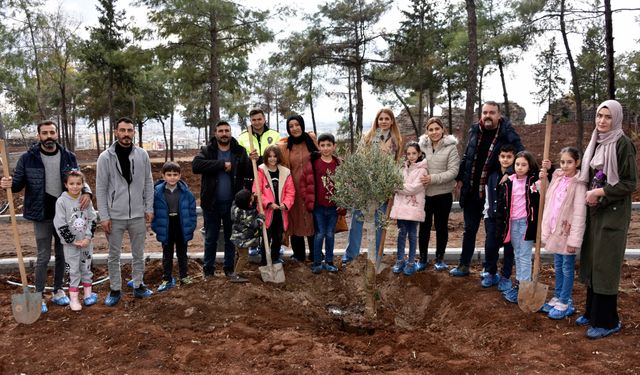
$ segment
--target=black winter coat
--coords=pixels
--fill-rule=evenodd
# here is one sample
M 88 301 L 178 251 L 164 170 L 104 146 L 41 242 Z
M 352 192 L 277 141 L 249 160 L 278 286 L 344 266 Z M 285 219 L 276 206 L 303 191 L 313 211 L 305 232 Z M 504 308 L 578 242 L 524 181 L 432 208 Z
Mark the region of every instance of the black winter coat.
M 218 146 L 214 137 L 211 142 L 206 146 L 201 147 L 199 154 L 195 156 L 192 162 L 192 170 L 194 174 L 202 174 L 200 199 L 202 209 L 213 210 L 216 200 L 216 189 L 218 181 L 218 173 L 224 170 L 224 161 L 217 160 Z M 245 149 L 239 145 L 235 138 L 231 138 L 230 145 L 232 167 L 230 173 L 232 183 L 233 195 L 244 188 L 251 189 L 253 182 L 253 177 L 251 163 Z
M 459 201 L 461 207 L 464 207 L 465 200 L 472 199 L 479 199 L 479 193 L 476 191 L 472 191 L 472 172 L 475 155 L 477 151 L 478 141 L 481 130 L 479 123 L 472 125 L 469 131 L 469 139 L 462 158 L 456 181 L 462 181 L 463 183 L 460 194 Z M 489 167 L 487 176 L 491 175 L 494 171 L 500 171 L 500 166 L 498 158 L 501 146 L 505 144 L 512 144 L 517 152 L 524 150 L 522 143 L 519 136 L 511 124 L 510 120 L 503 117 L 500 121 L 499 133 L 492 156 L 488 163 Z M 482 166 L 476 170 L 476 173 L 482 173 Z
M 25 188 L 24 199 L 23 218 L 36 221 L 45 221 L 45 190 L 46 184 L 45 180 L 46 174 L 40 151 L 41 149 L 40 143 L 36 143 L 26 152 L 21 156 L 17 163 L 12 179 L 12 192 L 16 193 Z M 59 144 L 56 144 L 60 153 L 60 169 L 61 181 L 63 181 L 66 173 L 73 169 L 77 169 L 78 166 L 75 154 L 67 150 Z

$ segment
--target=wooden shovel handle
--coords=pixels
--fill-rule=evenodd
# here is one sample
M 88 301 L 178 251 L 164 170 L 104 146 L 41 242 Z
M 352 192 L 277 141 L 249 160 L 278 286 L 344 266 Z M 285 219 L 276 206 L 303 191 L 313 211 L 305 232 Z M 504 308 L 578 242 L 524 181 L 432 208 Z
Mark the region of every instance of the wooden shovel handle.
M 546 191 L 548 182 L 548 177 L 541 180 L 540 196 L 538 214 L 534 261 L 532 279 L 533 281 L 537 281 L 540 267 L 541 231 L 542 233 L 542 220 L 544 212 L 544 207 L 546 195 Z M 552 124 L 552 115 L 549 113 L 546 118 L 545 137 L 543 155 L 543 160 L 549 159 L 550 143 Z
M 13 201 L 13 196 L 11 188 L 5 189 L 7 193 L 7 198 L 9 205 L 14 242 L 18 259 L 19 267 L 23 289 L 27 289 L 27 279 L 23 256 L 20 243 L 19 234 L 17 228 L 15 209 Z M 6 149 L 5 140 L 0 139 L 0 155 L 2 159 L 3 175 L 5 177 L 10 177 L 9 168 L 9 162 Z
M 258 207 L 259 213 L 264 214 L 264 209 L 262 204 L 261 189 L 257 168 L 257 164 L 255 159 L 251 158 L 253 172 L 258 202 Z M 269 243 L 266 225 L 266 219 L 262 225 L 263 239 L 264 245 L 265 257 L 267 262 L 267 266 L 271 267 L 272 265 L 270 245 Z M 247 128 L 249 138 L 250 152 L 255 151 L 253 140 L 253 134 L 251 124 Z

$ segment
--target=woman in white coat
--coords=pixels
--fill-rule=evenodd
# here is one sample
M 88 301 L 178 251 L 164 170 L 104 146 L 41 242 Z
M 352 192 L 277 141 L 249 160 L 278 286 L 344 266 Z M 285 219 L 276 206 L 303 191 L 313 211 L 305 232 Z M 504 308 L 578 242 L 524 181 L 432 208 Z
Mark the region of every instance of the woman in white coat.
M 460 161 L 457 149 L 457 139 L 452 135 L 448 135 L 442 121 L 438 118 L 433 117 L 427 121 L 425 134 L 419 138 L 419 144 L 427 162 L 429 174 L 420 179 L 425 186 L 425 221 L 421 223 L 419 230 L 419 244 L 420 260 L 416 265 L 416 271 L 423 271 L 428 265 L 428 247 L 431 228 L 433 222 L 436 232 L 436 257 L 434 268 L 439 271 L 449 269 L 443 260 L 448 240 L 448 222 L 453 200 L 452 192 L 455 187 L 455 178 L 458 173 Z

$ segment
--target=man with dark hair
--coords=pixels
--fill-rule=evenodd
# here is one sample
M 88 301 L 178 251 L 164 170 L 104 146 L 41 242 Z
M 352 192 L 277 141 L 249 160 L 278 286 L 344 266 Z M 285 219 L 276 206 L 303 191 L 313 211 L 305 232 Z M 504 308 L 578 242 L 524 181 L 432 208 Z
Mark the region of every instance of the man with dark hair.
M 518 152 L 524 150 L 519 136 L 513 128 L 509 119 L 501 116 L 498 103 L 489 100 L 482 106 L 481 117 L 479 122 L 471 126 L 469 133 L 468 143 L 462 158 L 458 174 L 456 188 L 459 198 L 459 203 L 463 210 L 464 224 L 462 251 L 458 266 L 449 271 L 451 276 L 468 276 L 471 259 L 475 250 L 476 237 L 480 222 L 483 217 L 487 179 L 495 171 L 500 170 L 500 164 L 498 160 L 499 150 L 503 144 L 512 144 Z
M 151 296 L 152 292 L 143 284 L 144 266 L 144 245 L 146 233 L 146 224 L 153 220 L 153 205 L 154 193 L 150 162 L 147 152 L 133 143 L 135 131 L 132 119 L 124 117 L 119 119 L 116 124 L 116 142 L 100 154 L 97 162 L 96 175 L 96 186 L 97 204 L 102 227 L 107 237 L 109 244 L 108 267 L 111 290 L 104 303 L 108 306 L 115 306 L 121 298 L 121 273 L 120 266 L 121 248 L 124 234 L 127 230 L 130 239 L 132 256 L 132 275 L 135 298 L 145 298 Z
M 65 261 L 63 247 L 53 225 L 56 201 L 64 189 L 63 181 L 65 174 L 74 169 L 79 169 L 75 155 L 56 142 L 58 138 L 57 127 L 53 121 L 41 121 L 37 126 L 37 137 L 39 141 L 20 157 L 12 177 L 1 177 L 0 186 L 5 189 L 11 188 L 15 194 L 25 188 L 23 216 L 33 222 L 37 248 L 37 258 L 35 268 L 35 286 L 36 292 L 44 292 L 48 266 L 51 256 L 51 242 L 54 238 L 55 260 L 53 295 L 52 302 L 58 305 L 69 305 L 69 300 L 62 288 L 65 269 Z M 83 209 L 89 205 L 91 198 L 91 191 L 85 182 L 81 199 L 81 205 Z M 42 312 L 49 311 L 43 299 Z
M 223 269 L 227 277 L 233 282 L 245 282 L 246 280 L 237 275 L 234 271 L 235 248 L 231 240 L 232 223 L 231 218 L 231 208 L 235 194 L 244 187 L 251 189 L 252 181 L 252 171 L 251 164 L 246 151 L 231 135 L 231 127 L 227 121 L 221 121 L 216 124 L 215 134 L 207 146 L 203 146 L 198 154 L 194 158 L 192 164 L 193 173 L 202 175 L 200 200 L 204 218 L 205 230 L 204 272 L 205 276 L 213 276 L 215 271 L 216 249 L 221 223 L 224 231 L 224 260 Z
M 261 164 L 263 162 L 262 157 L 264 150 L 271 145 L 277 144 L 281 138 L 279 133 L 271 129 L 266 125 L 266 121 L 264 113 L 262 109 L 257 108 L 251 110 L 249 114 L 253 135 L 253 144 L 256 151 L 257 164 Z M 243 131 L 238 138 L 238 143 L 245 148 L 248 154 L 250 154 L 250 150 L 249 135 L 248 131 Z

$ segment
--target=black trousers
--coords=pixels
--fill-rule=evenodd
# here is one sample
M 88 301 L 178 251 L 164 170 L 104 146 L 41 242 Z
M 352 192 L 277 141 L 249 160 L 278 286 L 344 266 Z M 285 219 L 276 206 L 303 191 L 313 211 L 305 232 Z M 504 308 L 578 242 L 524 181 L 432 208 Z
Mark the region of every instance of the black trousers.
M 617 295 L 607 295 L 595 293 L 592 288 L 588 287 L 584 317 L 590 320 L 591 327 L 610 329 L 615 328 L 619 323 L 619 317 L 617 311 Z
M 428 247 L 432 222 L 435 226 L 436 234 L 436 258 L 438 261 L 443 259 L 448 241 L 448 223 L 449 215 L 452 207 L 453 197 L 451 193 L 432 196 L 425 196 L 425 221 L 420 224 L 418 241 L 420 254 L 420 262 L 426 263 L 428 258 Z
M 162 245 L 163 251 L 163 280 L 170 281 L 172 276 L 173 263 L 174 245 L 175 247 L 175 252 L 178 260 L 180 279 L 186 277 L 188 273 L 187 243 L 183 241 L 182 229 L 179 216 L 169 216 L 169 224 L 168 243 Z
M 305 238 L 304 236 L 295 236 L 291 235 L 290 238 L 290 244 L 293 251 L 293 257 L 297 259 L 298 261 L 303 262 L 305 261 L 305 246 L 304 242 Z M 308 245 L 309 250 L 309 254 L 308 258 L 312 261 L 314 252 L 314 235 L 306 237 Z
M 284 228 L 282 213 L 280 210 L 274 210 L 272 220 L 270 226 L 267 230 L 268 237 L 270 244 L 271 257 L 272 263 L 279 259 L 279 253 L 282 243 Z M 261 264 L 266 266 L 266 258 L 265 251 L 261 251 Z

